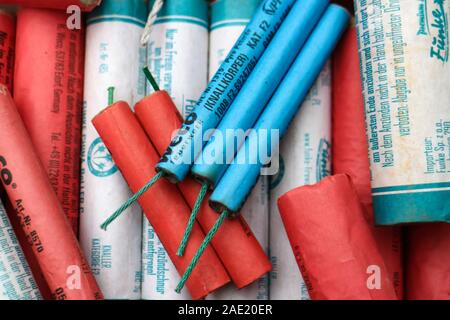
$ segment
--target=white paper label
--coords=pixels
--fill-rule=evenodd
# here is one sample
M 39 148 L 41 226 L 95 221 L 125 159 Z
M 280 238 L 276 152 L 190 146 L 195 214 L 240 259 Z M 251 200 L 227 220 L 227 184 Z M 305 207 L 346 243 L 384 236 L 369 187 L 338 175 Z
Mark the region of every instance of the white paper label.
M 420 0 L 416 1 L 396 0 L 386 0 L 372 1 L 362 0 L 356 2 L 356 13 L 367 128 L 371 166 L 373 195 L 377 223 L 386 224 L 417 221 L 450 221 L 450 213 L 444 207 L 450 196 L 450 80 L 448 16 L 450 12 L 450 0 Z
M 143 28 L 135 24 L 115 21 L 109 21 L 88 25 L 86 39 L 86 53 L 84 103 L 81 197 L 80 226 L 80 242 L 94 274 L 106 299 L 141 299 L 141 261 L 142 211 L 137 203 L 132 206 L 110 225 L 106 232 L 100 229 L 100 225 L 131 196 L 131 191 L 112 159 L 91 122 L 92 118 L 108 106 L 108 88 L 114 87 L 114 101 L 123 100 L 132 106 L 145 95 L 145 82 L 142 68 L 145 61 L 146 49 L 140 47 L 140 38 Z
M 0 201 L 0 300 L 41 300 L 42 298 L 23 253 L 2 203 Z

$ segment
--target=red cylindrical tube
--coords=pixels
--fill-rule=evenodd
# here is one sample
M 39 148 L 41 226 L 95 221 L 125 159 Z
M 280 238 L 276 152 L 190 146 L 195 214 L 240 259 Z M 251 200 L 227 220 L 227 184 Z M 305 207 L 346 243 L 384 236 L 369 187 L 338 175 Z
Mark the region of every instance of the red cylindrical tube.
M 408 228 L 407 280 L 406 298 L 410 300 L 450 300 L 450 224 L 426 224 L 413 226 Z
M 81 126 L 83 96 L 84 44 L 84 33 L 80 30 L 69 30 L 66 26 L 66 14 L 51 10 L 25 9 L 20 11 L 18 15 L 14 88 L 14 99 L 21 116 L 50 179 L 51 183 L 76 234 L 78 229 Z
M 333 166 L 335 174 L 345 173 L 351 176 L 358 196 L 365 209 L 365 217 L 372 229 L 381 254 L 384 259 L 399 298 L 403 298 L 403 280 L 401 227 L 374 227 L 374 219 L 372 203 L 371 185 L 367 138 L 366 137 L 364 109 L 358 52 L 356 29 L 353 27 L 347 31 L 334 54 L 333 73 Z
M 142 187 L 156 174 L 155 167 L 160 158 L 127 103 L 122 101 L 110 106 L 97 115 L 92 121 L 99 134 L 112 156 L 116 164 L 133 192 L 137 192 Z M 183 257 L 176 256 L 177 249 L 181 241 L 190 213 L 190 209 L 181 195 L 177 187 L 164 179 L 160 179 L 157 183 L 150 188 L 145 194 L 140 197 L 139 202 L 172 261 L 180 274 L 183 274 L 203 240 L 205 236 L 198 224 L 194 225 L 191 237 Z M 201 299 L 229 282 L 229 277 L 212 247 L 208 247 L 196 266 L 186 284 L 193 299 Z
M 101 0 L 4 0 L 3 3 L 17 4 L 26 7 L 42 8 L 66 10 L 69 6 L 73 5 L 77 5 L 84 11 L 91 11 L 97 6 L 101 3 Z
M 346 173 L 350 175 L 355 186 L 356 191 L 361 202 L 365 208 L 370 209 L 365 213 L 368 221 L 372 224 L 374 220 L 373 215 L 370 211 L 372 207 L 372 196 L 371 192 L 369 160 L 368 155 L 368 145 L 366 136 L 364 106 L 363 101 L 356 31 L 354 26 L 346 32 L 334 53 L 333 68 L 333 173 Z
M 9 199 L 4 191 L 2 186 L 0 184 L 0 197 L 3 204 L 10 220 L 12 226 L 16 235 L 18 241 L 23 251 L 24 255 L 33 274 L 36 283 L 42 296 L 46 300 L 51 300 L 52 296 L 51 292 L 48 286 L 32 248 L 29 244 L 25 233 L 21 225 L 19 217 L 15 213 L 14 209 Z
M 1 179 L 4 186 L 28 240 L 32 247 L 48 285 L 55 299 L 101 299 L 102 295 L 83 255 L 73 232 L 35 151 L 33 145 L 11 97 L 5 85 L 0 85 L 0 165 Z
M 12 93 L 13 82 L 14 62 L 15 40 L 15 19 L 13 15 L 4 10 L 0 10 L 0 82 L 6 85 Z
M 236 286 L 240 288 L 247 286 L 271 270 L 271 264 L 264 251 L 247 224 L 240 216 L 237 220 L 226 220 L 212 240 L 212 244 Z M 164 152 L 172 137 L 173 133 L 181 127 L 182 121 L 181 116 L 169 95 L 164 91 L 160 91 L 141 100 L 135 107 L 136 115 L 144 128 L 160 156 Z M 205 232 L 209 231 L 219 217 L 208 205 L 209 194 L 208 192 L 198 214 L 197 219 Z M 201 188 L 201 184 L 190 178 L 188 178 L 178 185 L 184 197 L 191 208 L 193 207 Z
M 316 185 L 300 187 L 292 190 L 280 197 L 278 201 L 281 216 L 290 242 L 309 292 L 312 299 L 351 300 L 374 300 L 397 299 L 395 291 L 371 231 L 364 217 L 363 210 L 349 176 L 344 174 L 325 178 Z

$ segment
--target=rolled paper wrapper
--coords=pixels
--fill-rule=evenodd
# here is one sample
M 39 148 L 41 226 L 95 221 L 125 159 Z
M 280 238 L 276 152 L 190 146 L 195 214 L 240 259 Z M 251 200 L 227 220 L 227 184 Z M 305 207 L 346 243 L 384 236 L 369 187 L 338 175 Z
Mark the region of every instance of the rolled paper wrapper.
M 368 148 L 366 136 L 360 67 L 358 57 L 358 49 L 356 29 L 352 26 L 344 36 L 334 55 L 333 96 L 333 169 L 335 174 L 346 173 L 351 176 L 358 196 L 364 207 L 366 220 L 373 230 L 376 242 L 384 259 L 397 293 L 401 300 L 403 293 L 402 242 L 400 228 L 386 227 L 374 227 L 369 161 L 367 152 Z
M 211 7 L 210 43 L 209 58 L 209 78 L 212 78 L 247 25 L 261 1 L 259 0 L 223 0 L 214 2 Z M 246 204 L 241 211 L 259 242 L 267 253 L 268 252 L 269 234 L 268 181 L 267 177 L 259 180 L 251 194 Z M 210 295 L 209 299 L 220 300 L 267 300 L 269 295 L 268 282 L 268 274 L 251 285 L 238 291 L 234 287 L 230 286 Z
M 241 210 L 242 217 L 238 217 L 238 220 L 243 220 L 247 222 L 251 231 L 253 231 L 254 235 L 264 251 L 265 255 L 263 260 L 260 257 L 260 261 L 265 261 L 265 264 L 260 264 L 259 268 L 264 267 L 264 276 L 255 281 L 250 285 L 239 290 L 233 288 L 229 288 L 217 292 L 213 297 L 215 300 L 269 300 L 269 273 L 272 269 L 272 265 L 269 259 L 269 200 L 269 176 L 261 176 Z M 239 255 L 250 259 L 244 251 Z M 248 265 L 254 268 L 253 262 L 249 262 Z M 208 204 L 208 210 L 214 211 Z M 206 198 L 205 205 L 210 201 Z M 216 213 L 216 219 L 218 218 Z
M 243 218 L 235 220 L 227 220 L 212 240 L 212 244 L 236 286 L 242 288 L 257 280 L 271 269 L 271 264 L 260 245 Z M 136 115 L 153 144 L 157 152 L 163 152 L 173 133 L 180 128 L 182 121 L 181 117 L 170 97 L 165 91 L 160 91 L 141 100 L 135 107 Z M 184 182 L 179 184 L 179 188 L 190 207 L 194 206 L 201 187 L 199 183 L 188 177 Z M 202 205 L 197 218 L 204 231 L 208 232 L 217 220 L 218 216 L 208 205 L 206 200 Z
M 45 300 L 52 300 L 52 295 L 42 272 L 38 263 L 36 256 L 33 251 L 33 248 L 29 244 L 27 237 L 21 225 L 20 218 L 16 213 L 13 207 L 10 202 L 8 197 L 6 193 L 3 189 L 3 187 L 0 187 L 0 197 L 8 216 L 9 220 L 17 238 L 22 250 L 26 260 L 29 266 L 42 298 Z
M 15 48 L 16 24 L 14 16 L 8 11 L 0 10 L 0 34 L 1 40 L 0 44 L 2 53 L 0 60 L 0 82 L 5 84 L 12 93 L 13 89 L 13 76 L 14 70 Z M 18 218 L 15 214 L 14 210 L 8 199 L 4 199 L 5 210 L 7 211 L 12 226 L 22 249 L 27 262 L 32 272 L 34 280 L 38 287 L 42 297 L 45 299 L 51 299 L 51 293 L 45 280 L 34 253 L 32 249 L 28 244 L 28 241 Z
M 280 213 L 300 270 L 306 282 L 310 296 L 315 300 L 386 300 L 397 299 L 395 291 L 370 229 L 364 218 L 364 214 L 350 177 L 344 174 L 325 178 L 316 185 L 299 187 L 290 191 L 277 200 Z
M 12 93 L 13 87 L 14 60 L 15 56 L 15 42 L 16 32 L 15 17 L 10 13 L 4 10 L 0 9 L 0 82 L 6 85 Z
M 257 7 L 261 1 L 257 0 L 225 0 L 212 3 L 211 9 L 210 42 L 209 76 L 210 80 L 214 75 L 243 31 L 253 15 Z M 251 193 L 247 202 L 242 209 L 242 220 L 244 216 L 253 232 L 266 253 L 268 252 L 269 235 L 268 180 L 266 177 L 259 180 Z M 237 290 L 231 286 L 223 289 L 209 296 L 210 299 L 217 300 L 267 300 L 269 296 L 268 275 L 265 275 L 256 282 L 244 288 Z
M 208 5 L 206 0 L 166 0 L 154 23 L 148 44 L 148 65 L 156 81 L 160 87 L 168 92 L 181 114 L 185 117 L 190 114 L 207 84 L 208 76 Z M 148 92 L 155 92 L 148 84 Z M 154 0 L 151 0 L 149 8 L 153 6 Z
M 108 232 L 101 231 L 100 226 L 108 216 L 123 204 L 131 195 L 130 190 L 91 122 L 92 118 L 108 104 L 109 96 L 108 91 L 113 92 L 114 99 L 125 101 L 132 105 L 145 95 L 145 77 L 142 71 L 146 58 L 146 49 L 140 46 L 140 39 L 147 16 L 147 2 L 143 0 L 104 0 L 101 5 L 89 15 L 87 20 L 85 73 L 83 138 L 80 209 L 80 242 L 106 298 L 111 299 L 141 299 L 142 221 L 142 211 L 137 204 L 132 206 L 113 224 L 108 228 Z
M 203 149 L 202 155 L 198 157 L 191 170 L 194 175 L 214 186 L 220 179 L 239 148 L 245 140 L 245 132 L 253 126 L 275 91 L 306 41 L 328 5 L 328 0 L 303 0 L 295 3 L 252 72 L 219 125 L 212 135 L 210 140 Z
M 257 180 L 263 166 L 272 156 L 276 158 L 276 152 L 279 145 L 279 138 L 283 136 L 313 84 L 341 36 L 347 25 L 349 17 L 348 12 L 341 7 L 332 4 L 327 9 L 282 82 L 238 153 L 233 163 L 229 167 L 212 194 L 209 203 L 219 212 L 227 210 L 229 214 L 236 213 L 242 206 Z M 276 169 L 272 164 L 271 168 L 266 169 L 266 174 Z
M 289 128 L 280 146 L 279 168 L 277 174 L 272 176 L 271 183 L 270 224 L 270 252 L 273 265 L 270 282 L 270 296 L 272 300 L 308 300 L 309 296 L 305 282 L 297 269 L 296 262 L 289 245 L 289 241 L 277 206 L 276 200 L 283 194 L 292 189 L 300 186 L 314 184 L 331 173 L 331 85 L 330 81 L 332 77 L 330 63 L 327 63 L 323 69 Z
M 116 163 L 132 190 L 136 192 L 156 174 L 154 167 L 159 159 L 159 155 L 154 148 L 127 103 L 123 102 L 117 102 L 103 111 L 93 119 L 93 123 L 112 155 Z M 177 187 L 164 179 L 161 179 L 138 200 L 141 205 L 148 219 L 180 274 L 184 273 L 191 260 L 202 242 L 205 235 L 198 224 L 194 225 L 191 237 L 183 257 L 176 256 L 176 252 L 183 235 L 190 213 L 190 209 L 181 195 Z M 229 278 L 223 266 L 212 247 L 208 247 L 187 282 L 187 287 L 193 299 L 201 299 L 229 282 Z
M 252 19 L 207 87 L 183 125 L 183 129 L 172 141 L 157 166 L 157 170 L 164 172 L 169 180 L 177 182 L 182 181 L 187 175 L 192 164 L 201 151 L 203 145 L 204 133 L 216 128 L 237 95 L 277 30 L 280 26 L 295 0 L 280 0 L 261 3 Z
M 0 146 L 2 181 L 11 202 L 36 256 L 42 271 L 55 299 L 81 300 L 88 299 L 102 299 L 102 295 L 78 244 L 77 240 L 51 185 L 13 101 L 6 87 L 0 84 L 0 117 L 1 121 Z
M 198 98 L 207 85 L 208 55 L 208 5 L 206 0 L 167 0 L 158 14 L 152 29 L 147 48 L 148 65 L 156 81 L 162 89 L 166 90 L 172 98 L 180 112 L 185 116 L 191 112 Z M 147 299 L 155 299 L 155 295 L 159 299 L 184 299 L 188 298 L 187 290 L 178 295 L 174 290 L 180 279 L 178 272 L 169 259 L 158 268 L 164 268 L 165 282 L 158 281 L 151 270 L 157 268 L 152 266 L 152 260 L 143 258 L 145 272 L 142 278 L 142 298 Z M 153 227 L 147 224 L 150 229 L 144 229 L 143 241 L 150 241 L 158 245 L 159 241 L 147 238 L 155 234 L 154 230 L 149 230 Z M 153 88 L 147 83 L 147 92 L 154 92 Z M 155 1 L 151 0 L 149 4 L 149 9 L 153 7 Z M 157 249 L 163 254 L 163 248 L 160 244 Z M 147 256 L 151 255 L 147 250 L 142 253 Z M 170 138 L 164 148 L 170 143 Z M 144 246 L 144 250 L 149 249 Z
M 334 54 L 333 75 L 333 167 L 334 173 L 346 173 L 350 175 L 356 191 L 361 202 L 366 209 L 365 214 L 366 218 L 372 225 L 374 222 L 372 202 L 369 161 L 367 149 L 368 145 L 366 135 L 361 80 L 356 29 L 352 26 L 344 35 Z
M 359 39 L 359 47 L 368 140 L 372 181 L 371 181 L 376 223 L 380 225 L 391 225 L 418 222 L 450 222 L 450 158 L 446 155 L 450 154 L 450 93 L 448 89 L 450 76 L 448 37 L 448 28 L 443 26 L 450 9 L 450 2 L 434 1 L 426 6 L 412 6 L 404 1 L 393 2 L 384 0 L 378 3 L 355 1 L 356 22 Z
M 0 300 L 41 300 L 42 298 L 29 266 L 17 239 L 2 202 L 0 200 L 0 267 Z
M 14 100 L 42 163 L 47 172 L 52 185 L 76 235 L 78 234 L 79 207 L 79 192 L 82 104 L 84 53 L 84 31 L 78 30 L 69 30 L 66 25 L 67 13 L 52 10 L 30 9 L 19 10 L 17 23 L 16 59 L 14 85 Z M 36 38 L 36 33 L 44 35 Z
M 406 293 L 406 298 L 410 300 L 450 300 L 450 224 L 441 223 L 439 224 L 431 224 L 415 225 L 408 228 L 408 249 L 406 267 L 407 278 L 406 279 L 407 286 Z
M 209 40 L 209 79 L 211 80 L 221 65 L 251 19 L 260 3 L 261 3 L 261 0 L 220 0 L 212 3 L 210 8 L 211 16 Z
M 65 10 L 72 5 L 75 5 L 79 7 L 84 11 L 92 11 L 96 6 L 100 4 L 102 0 L 4 0 L 3 3 L 16 4 L 26 7 L 42 8 L 53 9 L 58 9 Z

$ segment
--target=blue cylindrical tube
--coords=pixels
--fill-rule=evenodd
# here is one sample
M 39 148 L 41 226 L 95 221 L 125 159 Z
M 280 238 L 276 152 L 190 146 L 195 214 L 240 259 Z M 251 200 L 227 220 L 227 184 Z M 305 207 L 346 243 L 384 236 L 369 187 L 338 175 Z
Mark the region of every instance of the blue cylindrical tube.
M 211 196 L 210 203 L 215 210 L 220 211 L 227 210 L 232 213 L 237 212 L 240 208 L 256 182 L 262 167 L 262 160 L 259 154 L 261 149 L 267 148 L 267 155 L 270 156 L 270 151 L 277 147 L 279 143 L 278 139 L 271 140 L 271 130 L 278 130 L 279 137 L 283 136 L 307 94 L 348 24 L 349 14 L 344 8 L 332 4 L 327 9 L 313 32 L 269 103 L 242 147 L 239 151 L 233 164 L 230 165 Z
M 203 150 L 202 156 L 197 158 L 195 164 L 191 170 L 196 177 L 207 182 L 211 185 L 215 185 L 226 170 L 228 163 L 233 160 L 235 153 L 245 140 L 244 132 L 253 126 L 275 91 L 281 81 L 328 5 L 329 0 L 304 0 L 296 2 L 248 79 L 206 146 Z M 224 152 L 217 152 L 220 148 Z
M 258 8 L 253 18 L 215 75 L 195 106 L 193 111 L 186 119 L 180 131 L 174 138 L 157 166 L 157 170 L 164 172 L 167 178 L 174 182 L 182 181 L 188 173 L 191 166 L 195 159 L 199 154 L 203 145 L 203 134 L 216 127 L 227 111 L 252 71 L 261 56 L 288 13 L 295 0 L 265 0 Z
M 210 32 L 209 55 L 209 79 L 212 79 L 218 69 L 225 59 L 231 49 L 251 19 L 262 1 L 260 0 L 219 0 L 211 3 L 210 14 Z

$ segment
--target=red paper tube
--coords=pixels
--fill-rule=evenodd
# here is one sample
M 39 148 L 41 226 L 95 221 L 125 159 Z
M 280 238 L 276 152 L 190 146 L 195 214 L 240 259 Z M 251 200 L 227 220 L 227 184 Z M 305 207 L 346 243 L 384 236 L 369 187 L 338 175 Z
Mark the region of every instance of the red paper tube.
M 102 295 L 83 255 L 74 234 L 48 179 L 13 101 L 5 85 L 0 85 L 0 168 L 2 181 L 7 193 L 40 266 L 54 299 L 69 299 L 73 300 L 88 299 L 101 299 Z
M 14 98 L 17 107 L 50 179 L 51 183 L 76 234 L 78 229 L 79 199 L 79 191 L 81 128 L 81 112 L 83 101 L 84 35 L 81 30 L 69 30 L 66 26 L 66 14 L 52 10 L 24 9 L 19 12 L 18 16 L 14 89 Z
M 367 210 L 366 216 L 372 225 L 374 220 L 373 215 L 370 211 L 372 207 L 372 201 L 368 152 L 368 147 L 365 128 L 364 109 L 358 52 L 357 36 L 355 27 L 351 27 L 346 33 L 334 53 L 333 70 L 333 167 L 334 173 L 346 173 L 351 175 L 357 193 L 362 203 Z
M 408 228 L 408 235 L 407 282 L 406 297 L 411 300 L 450 300 L 450 224 L 443 224 L 426 224 L 413 226 Z
M 3 203 L 9 219 L 16 235 L 18 241 L 23 251 L 25 257 L 31 270 L 36 283 L 42 296 L 46 300 L 50 300 L 52 296 L 50 289 L 49 289 L 32 248 L 29 244 L 25 233 L 21 225 L 19 217 L 15 213 L 15 211 L 9 199 L 4 191 L 2 186 L 0 184 L 0 198 Z
M 374 227 L 374 219 L 372 203 L 371 185 L 367 138 L 366 137 L 364 109 L 358 52 L 356 29 L 353 27 L 348 30 L 334 54 L 333 73 L 333 166 L 335 174 L 345 173 L 351 176 L 358 196 L 364 207 L 366 220 L 372 229 L 381 254 L 384 259 L 399 298 L 403 297 L 402 241 L 401 236 L 401 229 L 397 227 Z
M 120 101 L 108 107 L 91 121 L 94 125 L 132 191 L 136 192 L 143 186 L 156 174 L 155 166 L 159 161 L 160 157 L 150 142 L 135 116 L 126 102 Z M 184 273 L 205 236 L 198 224 L 194 225 L 190 241 L 183 257 L 178 257 L 176 253 L 190 215 L 190 209 L 181 195 L 177 187 L 164 179 L 160 180 L 139 198 L 139 202 L 154 229 L 172 261 L 180 274 Z M 210 246 L 205 252 L 186 284 L 193 299 L 201 299 L 229 282 L 229 277 L 214 250 Z
M 316 185 L 296 188 L 279 198 L 278 205 L 285 228 L 300 269 L 312 299 L 349 300 L 374 300 L 397 299 L 394 288 L 371 231 L 364 217 L 363 210 L 350 177 L 344 174 L 325 178 Z
M 14 62 L 15 38 L 15 19 L 13 15 L 4 10 L 0 10 L 0 82 L 6 85 L 12 93 L 13 80 Z
M 226 220 L 212 240 L 212 244 L 236 286 L 242 288 L 252 283 L 271 270 L 271 264 L 264 251 L 247 224 L 240 216 L 237 220 Z M 182 118 L 168 93 L 164 91 L 159 91 L 140 101 L 135 107 L 136 115 L 160 156 L 164 152 L 171 141 L 172 134 L 180 128 L 182 123 Z M 209 231 L 219 217 L 208 205 L 209 192 L 205 198 L 198 214 L 197 219 L 205 232 Z M 201 188 L 201 184 L 190 178 L 188 178 L 178 185 L 189 206 L 193 208 Z
M 26 7 L 42 8 L 55 9 L 59 9 L 66 10 L 69 6 L 73 5 L 77 5 L 84 11 L 91 11 L 100 4 L 101 0 L 4 0 L 3 3 L 17 4 Z

